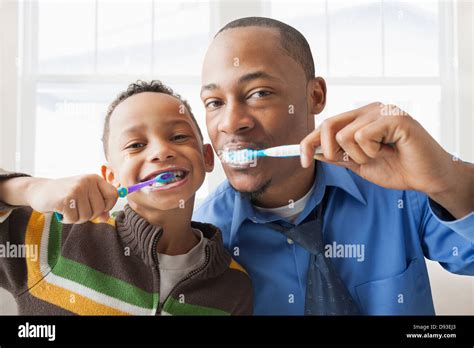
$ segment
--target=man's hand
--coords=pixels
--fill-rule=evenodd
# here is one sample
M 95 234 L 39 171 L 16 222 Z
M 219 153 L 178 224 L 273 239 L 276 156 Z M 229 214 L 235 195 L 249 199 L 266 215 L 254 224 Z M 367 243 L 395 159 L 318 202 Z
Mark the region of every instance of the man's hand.
M 27 205 L 39 212 L 50 212 L 55 211 L 63 214 L 63 223 L 84 223 L 98 217 L 100 220 L 105 221 L 108 219 L 108 213 L 114 206 L 118 198 L 116 188 L 99 176 L 95 175 L 86 175 L 57 179 L 25 178 L 16 178 L 7 180 L 0 186 L 2 199 L 7 203 L 14 205 Z
M 313 159 L 313 154 L 317 146 L 321 145 L 324 156 L 316 155 L 318 160 L 343 166 L 350 169 L 367 180 L 387 188 L 405 190 L 416 190 L 427 194 L 458 218 L 463 216 L 474 210 L 473 195 L 474 169 L 472 165 L 464 163 L 446 152 L 417 121 L 396 106 L 373 103 L 362 107 L 327 119 L 301 142 L 302 153 L 301 162 L 303 167 L 308 167 Z

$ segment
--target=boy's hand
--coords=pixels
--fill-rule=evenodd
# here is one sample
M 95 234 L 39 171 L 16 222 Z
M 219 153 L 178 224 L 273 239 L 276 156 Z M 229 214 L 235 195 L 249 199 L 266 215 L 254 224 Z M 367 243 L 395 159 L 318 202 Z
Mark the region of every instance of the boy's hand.
M 117 192 L 116 188 L 97 175 L 93 174 L 57 179 L 34 179 L 29 183 L 25 192 L 25 199 L 29 205 L 35 210 L 39 212 L 48 212 L 55 211 L 63 214 L 63 223 L 80 224 L 98 218 L 102 221 L 106 222 L 109 216 L 108 212 L 113 208 L 118 198 Z

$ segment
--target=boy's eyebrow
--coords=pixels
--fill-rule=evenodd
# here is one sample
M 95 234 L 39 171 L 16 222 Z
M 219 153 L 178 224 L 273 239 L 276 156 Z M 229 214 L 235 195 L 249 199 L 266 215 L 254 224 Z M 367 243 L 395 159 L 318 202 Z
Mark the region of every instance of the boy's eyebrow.
M 273 80 L 281 83 L 281 79 L 278 78 L 267 73 L 263 71 L 257 71 L 255 72 L 249 73 L 244 75 L 239 78 L 238 83 L 242 83 L 247 82 L 258 79 L 262 79 L 263 78 Z M 202 86 L 201 91 L 201 95 L 204 91 L 209 90 L 211 91 L 217 89 L 220 87 L 215 83 L 211 83 L 206 85 Z
M 125 129 L 120 135 L 120 138 L 124 137 L 131 133 L 142 131 L 147 128 L 146 126 L 142 125 L 136 125 Z M 192 129 L 192 126 L 191 121 L 187 121 L 189 120 L 182 118 L 184 119 L 175 119 L 167 121 L 163 124 L 166 126 L 173 126 L 177 124 L 184 124 L 190 126 Z
M 136 125 L 125 129 L 120 135 L 122 137 L 130 133 L 134 133 L 135 132 L 140 131 L 146 128 L 145 126 L 141 125 Z
M 168 121 L 164 124 L 174 126 L 176 124 L 185 124 L 191 126 L 191 121 L 186 119 L 175 119 Z

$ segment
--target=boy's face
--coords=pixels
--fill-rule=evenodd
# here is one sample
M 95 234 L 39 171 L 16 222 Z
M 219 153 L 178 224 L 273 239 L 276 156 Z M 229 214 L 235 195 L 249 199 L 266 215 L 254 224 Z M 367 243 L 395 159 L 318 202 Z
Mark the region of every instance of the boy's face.
M 196 127 L 184 105 L 177 99 L 169 95 L 153 92 L 144 92 L 129 97 L 118 105 L 110 118 L 109 149 L 107 171 L 107 180 L 117 186 L 119 185 L 127 187 L 152 178 L 164 171 L 182 171 L 184 176 L 178 181 L 156 189 L 152 189 L 148 192 L 137 191 L 127 196 L 128 200 L 143 208 L 151 209 L 168 210 L 181 206 L 191 198 L 203 183 L 206 171 L 211 171 L 213 167 L 213 154 L 210 145 L 202 145 Z

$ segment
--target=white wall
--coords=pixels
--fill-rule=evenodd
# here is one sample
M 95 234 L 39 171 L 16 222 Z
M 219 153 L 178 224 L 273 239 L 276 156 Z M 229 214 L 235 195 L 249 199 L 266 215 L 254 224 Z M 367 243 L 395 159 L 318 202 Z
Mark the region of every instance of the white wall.
M 16 61 L 18 48 L 17 31 L 17 6 L 16 2 L 4 0 L 0 0 L 0 164 L 6 168 L 10 168 L 15 169 L 15 156 L 17 109 L 17 66 Z
M 456 37 L 458 54 L 458 61 L 459 67 L 457 81 L 458 111 L 458 117 L 454 117 L 456 131 L 455 136 L 455 146 L 464 160 L 474 161 L 474 77 L 473 73 L 474 51 L 474 4 L 469 1 L 460 1 L 457 5 L 457 33 Z M 474 315 L 474 281 L 473 277 L 452 274 L 443 269 L 438 263 L 427 260 L 427 263 L 436 311 L 440 314 L 453 315 Z M 443 115 L 442 117 L 452 117 L 452 115 Z

